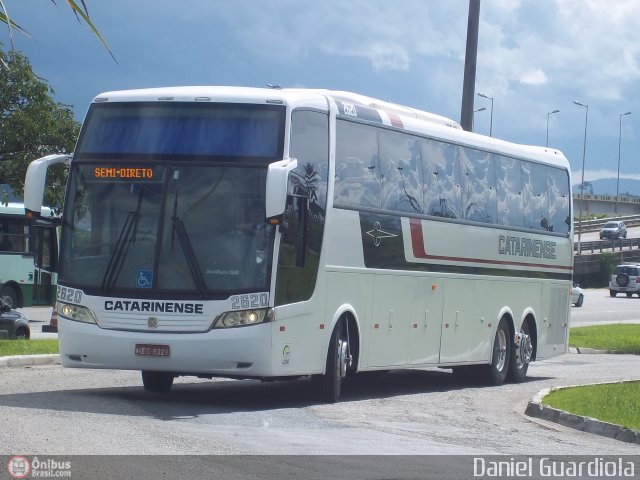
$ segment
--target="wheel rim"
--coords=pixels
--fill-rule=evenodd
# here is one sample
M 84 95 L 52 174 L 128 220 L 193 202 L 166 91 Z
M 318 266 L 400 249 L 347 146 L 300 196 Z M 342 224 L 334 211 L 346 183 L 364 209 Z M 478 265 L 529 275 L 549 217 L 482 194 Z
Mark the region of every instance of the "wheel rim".
M 506 336 L 504 330 L 499 329 L 497 333 L 496 342 L 496 348 L 497 360 L 495 366 L 496 370 L 501 371 L 504 369 L 506 363 L 507 343 Z
M 519 370 L 523 368 L 530 363 L 533 355 L 533 348 L 531 338 L 526 331 L 523 330 L 520 335 L 521 335 L 520 340 L 516 348 L 516 365 Z

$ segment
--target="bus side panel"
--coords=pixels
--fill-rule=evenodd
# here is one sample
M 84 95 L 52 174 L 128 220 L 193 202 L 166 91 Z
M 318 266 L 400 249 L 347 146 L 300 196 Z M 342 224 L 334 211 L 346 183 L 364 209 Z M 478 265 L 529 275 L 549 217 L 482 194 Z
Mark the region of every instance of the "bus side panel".
M 568 339 L 570 299 L 569 287 L 565 284 L 548 284 L 544 291 L 543 302 L 543 318 L 538 318 L 538 341 L 537 360 L 542 360 L 566 353 L 568 348 Z
M 309 301 L 275 307 L 275 321 L 271 323 L 272 327 L 272 370 L 274 376 L 289 376 L 322 373 L 326 359 L 323 346 L 328 343 L 323 337 L 330 334 L 328 320 L 325 314 L 325 307 L 313 299 L 322 298 L 324 293 L 318 290 L 319 282 L 317 282 L 313 298 Z
M 443 313 L 443 290 L 440 286 L 442 281 L 438 278 L 426 277 L 416 277 L 413 282 L 414 301 L 410 319 L 409 346 L 409 363 L 413 365 L 426 364 L 437 364 L 439 360 Z

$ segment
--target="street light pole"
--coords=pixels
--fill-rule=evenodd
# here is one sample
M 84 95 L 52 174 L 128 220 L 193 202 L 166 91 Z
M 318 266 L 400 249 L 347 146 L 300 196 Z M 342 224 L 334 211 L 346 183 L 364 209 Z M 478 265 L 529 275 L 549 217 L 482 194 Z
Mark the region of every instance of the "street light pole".
M 588 105 L 586 105 L 577 101 L 573 101 L 574 104 L 585 108 L 585 128 L 584 135 L 583 152 L 582 169 L 582 173 L 580 191 L 580 212 L 578 230 L 578 254 L 581 254 L 581 241 L 582 219 L 584 200 L 584 177 L 585 169 L 586 147 L 587 134 L 588 114 Z
M 478 112 L 485 111 L 486 109 L 485 107 L 481 107 L 481 108 L 474 110 L 473 111 L 472 126 L 471 131 L 474 131 L 474 129 L 475 113 Z
M 490 120 L 490 137 L 492 137 L 492 125 L 493 111 L 493 107 L 494 101 L 493 97 L 490 97 L 482 93 L 478 93 L 477 95 L 483 98 L 488 99 L 491 101 Z
M 555 110 L 547 113 L 546 135 L 546 141 L 545 146 L 548 147 L 549 129 L 549 118 L 551 114 L 555 114 L 560 112 L 559 111 L 558 109 Z
M 617 177 L 616 199 L 615 206 L 615 214 L 618 215 L 619 190 L 620 170 L 621 146 L 621 134 L 622 116 L 626 116 L 631 114 L 631 112 L 627 112 L 619 115 L 619 135 L 618 154 Z

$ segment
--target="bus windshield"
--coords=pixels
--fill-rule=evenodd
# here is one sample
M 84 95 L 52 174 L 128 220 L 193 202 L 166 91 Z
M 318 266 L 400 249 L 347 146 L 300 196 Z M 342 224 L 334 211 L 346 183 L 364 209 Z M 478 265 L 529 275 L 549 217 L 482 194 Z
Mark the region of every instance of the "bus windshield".
M 264 188 L 267 168 L 191 165 L 146 167 L 158 181 L 106 181 L 96 178 L 98 168 L 115 169 L 120 167 L 100 167 L 76 164 L 73 170 L 65 215 L 61 277 L 66 284 L 103 294 L 143 294 L 162 291 L 206 298 L 230 292 L 268 290 L 268 274 L 274 233 L 273 228 L 265 223 Z
M 209 105 L 205 108 L 192 104 L 151 105 L 145 104 L 95 105 L 86 122 L 72 166 L 65 205 L 60 278 L 67 285 L 82 289 L 88 294 L 185 298 L 225 298 L 234 293 L 268 290 L 275 229 L 265 220 L 265 189 L 267 165 L 282 157 L 284 111 L 262 106 Z

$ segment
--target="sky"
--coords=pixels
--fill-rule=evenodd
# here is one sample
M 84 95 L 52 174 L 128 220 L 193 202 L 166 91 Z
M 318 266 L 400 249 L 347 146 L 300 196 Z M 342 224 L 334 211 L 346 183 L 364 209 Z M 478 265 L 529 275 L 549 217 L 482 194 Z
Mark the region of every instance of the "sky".
M 53 3 L 48 0 L 2 0 L 11 18 L 30 33 L 31 38 L 14 32 L 14 48 L 29 57 L 34 71 L 54 88 L 56 101 L 73 106 L 77 120 L 81 122 L 92 99 L 102 91 L 180 85 L 217 85 L 305 87 L 346 90 L 436 113 L 460 121 L 469 0 L 182 0 L 85 0 L 91 17 L 114 54 L 117 64 L 87 26 L 79 22 L 63 0 Z M 475 91 L 493 98 L 492 135 L 515 143 L 545 145 L 548 127 L 549 146 L 561 149 L 570 162 L 576 185 L 580 180 L 584 158 L 585 180 L 616 177 L 620 157 L 620 177 L 640 179 L 640 43 L 640 3 L 636 0 L 481 0 Z M 489 136 L 491 120 L 491 101 L 476 95 L 474 109 L 486 108 L 474 114 L 474 131 Z M 7 28 L 0 35 L 5 50 L 10 45 Z M 574 105 L 575 100 L 589 107 Z

